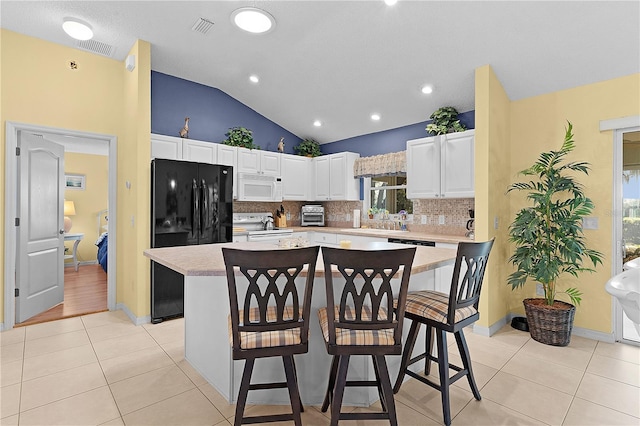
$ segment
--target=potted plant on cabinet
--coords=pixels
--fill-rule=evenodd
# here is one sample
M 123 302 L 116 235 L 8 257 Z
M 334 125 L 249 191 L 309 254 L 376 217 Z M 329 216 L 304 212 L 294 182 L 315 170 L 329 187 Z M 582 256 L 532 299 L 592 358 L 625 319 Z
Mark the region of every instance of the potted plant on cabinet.
M 294 150 L 298 155 L 310 157 L 314 157 L 322 155 L 320 148 L 319 143 L 312 139 L 303 139 L 298 145 L 294 146 Z
M 426 126 L 426 131 L 434 135 L 441 135 L 454 132 L 460 132 L 466 130 L 466 127 L 462 124 L 458 118 L 458 111 L 453 107 L 447 106 L 449 107 L 441 107 L 429 116 L 434 121 Z
M 583 186 L 573 178 L 578 173 L 588 174 L 589 164 L 585 162 L 568 162 L 565 157 L 575 148 L 570 121 L 566 129 L 565 138 L 560 151 L 542 152 L 532 166 L 519 173 L 525 176 L 531 176 L 533 180 L 511 184 L 507 191 L 526 191 L 528 200 L 533 204 L 519 210 L 509 228 L 509 241 L 515 244 L 515 250 L 509 260 L 517 269 L 508 277 L 508 283 L 514 290 L 523 286 L 530 279 L 540 283 L 544 290 L 544 298 L 528 298 L 523 301 L 530 333 L 533 339 L 549 345 L 564 346 L 569 344 L 575 308 L 580 303 L 582 294 L 577 288 L 567 288 L 564 292 L 558 289 L 558 279 L 563 273 L 577 277 L 580 272 L 595 271 L 585 263 L 590 262 L 595 269 L 598 263 L 602 264 L 602 254 L 595 250 L 587 248 L 582 227 L 582 219 L 592 212 L 595 204 L 584 194 Z M 573 304 L 556 300 L 556 295 L 565 293 Z
M 225 135 L 228 138 L 222 142 L 227 145 L 234 146 L 242 147 L 250 149 L 260 149 L 260 146 L 253 143 L 253 138 L 252 131 L 243 127 L 231 127 Z

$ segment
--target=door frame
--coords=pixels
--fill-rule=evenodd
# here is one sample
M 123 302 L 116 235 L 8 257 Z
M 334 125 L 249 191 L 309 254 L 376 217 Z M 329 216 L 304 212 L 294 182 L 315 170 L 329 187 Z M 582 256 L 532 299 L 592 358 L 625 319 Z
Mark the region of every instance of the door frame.
M 612 141 L 613 145 L 613 159 L 612 170 L 613 174 L 612 221 L 612 226 L 611 277 L 621 272 L 622 268 L 618 261 L 622 259 L 622 217 L 623 213 L 621 210 L 622 190 L 623 148 L 623 134 L 628 132 L 640 130 L 640 115 L 600 121 L 599 128 L 601 132 L 612 131 L 613 135 Z M 612 329 L 614 333 L 614 341 L 622 341 L 622 319 L 623 312 L 619 304 L 614 297 L 611 297 L 612 311 Z
M 6 121 L 5 152 L 5 189 L 4 193 L 5 211 L 4 277 L 4 321 L 2 329 L 7 330 L 13 328 L 15 324 L 15 313 L 14 296 L 16 284 L 15 275 L 17 234 L 14 220 L 17 214 L 17 161 L 15 155 L 18 139 L 18 132 L 23 131 L 61 135 L 100 140 L 107 142 L 109 147 L 108 196 L 108 208 L 110 213 L 108 223 L 109 241 L 108 239 L 107 306 L 109 310 L 116 310 L 116 259 L 117 201 L 116 197 L 117 179 L 117 136 L 36 125 L 32 124 Z

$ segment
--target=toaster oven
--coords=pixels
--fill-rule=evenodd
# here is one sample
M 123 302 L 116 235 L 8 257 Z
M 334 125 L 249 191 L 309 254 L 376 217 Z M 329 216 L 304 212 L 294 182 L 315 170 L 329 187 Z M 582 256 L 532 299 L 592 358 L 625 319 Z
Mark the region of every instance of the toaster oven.
M 301 208 L 301 226 L 325 226 L 325 220 L 324 207 L 321 205 L 306 205 Z

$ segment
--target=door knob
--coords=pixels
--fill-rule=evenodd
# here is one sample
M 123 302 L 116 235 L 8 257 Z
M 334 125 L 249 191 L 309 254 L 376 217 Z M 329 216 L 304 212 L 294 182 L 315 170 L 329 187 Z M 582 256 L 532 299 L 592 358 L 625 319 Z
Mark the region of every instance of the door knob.
M 64 230 L 62 229 L 60 230 L 59 231 L 60 234 L 64 234 Z

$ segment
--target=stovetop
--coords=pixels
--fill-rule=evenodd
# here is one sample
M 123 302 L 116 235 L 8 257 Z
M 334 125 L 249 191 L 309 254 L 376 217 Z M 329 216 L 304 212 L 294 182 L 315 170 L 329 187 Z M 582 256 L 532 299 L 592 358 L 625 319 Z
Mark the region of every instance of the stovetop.
M 274 228 L 270 230 L 264 230 L 264 222 L 270 219 L 273 220 L 273 214 L 268 212 L 261 212 L 257 213 L 233 213 L 233 229 L 235 234 L 247 232 L 250 235 L 260 235 L 277 233 L 278 234 L 291 234 L 294 230 L 285 228 Z

